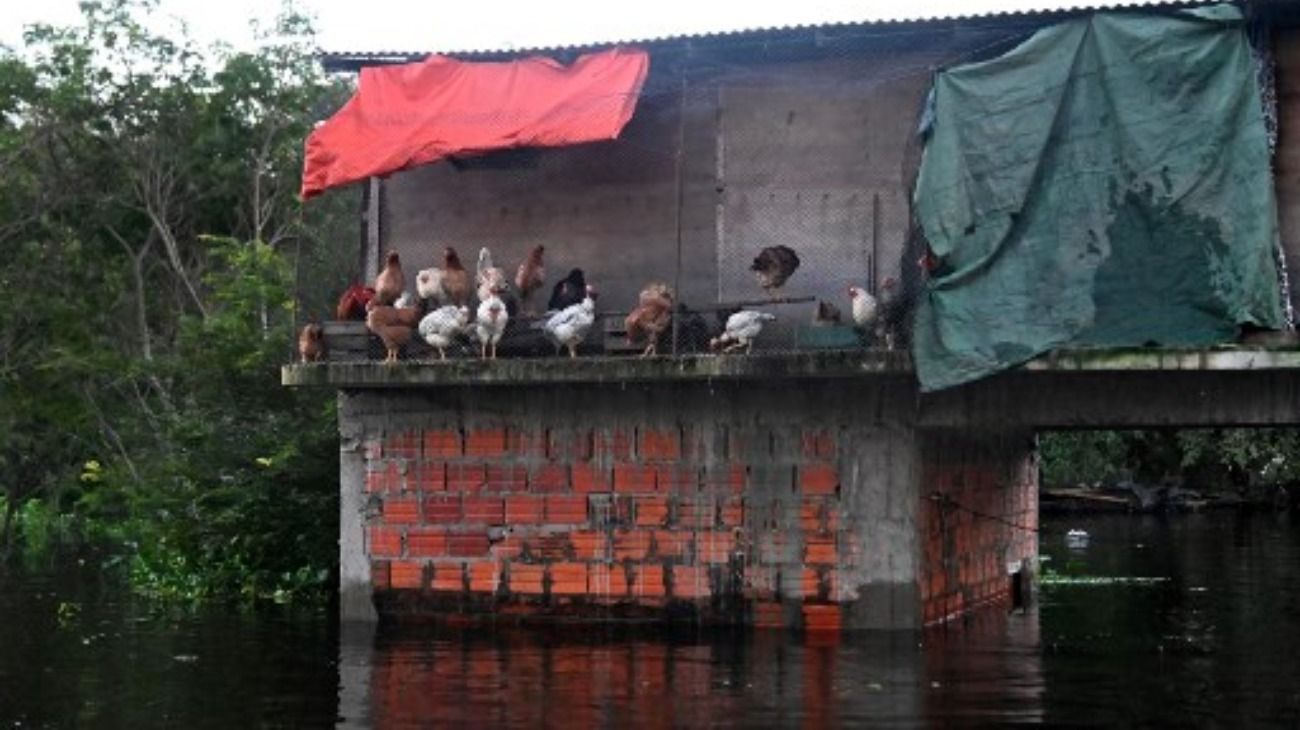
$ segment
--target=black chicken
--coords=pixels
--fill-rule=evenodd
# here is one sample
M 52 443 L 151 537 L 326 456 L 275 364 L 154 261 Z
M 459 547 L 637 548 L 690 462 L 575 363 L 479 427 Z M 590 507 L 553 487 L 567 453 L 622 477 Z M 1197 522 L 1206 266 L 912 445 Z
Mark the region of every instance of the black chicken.
M 548 310 L 554 311 L 561 310 L 567 307 L 581 303 L 586 298 L 586 284 L 584 274 L 581 269 L 576 268 L 571 270 L 565 278 L 556 283 L 548 303 Z
M 800 265 L 800 259 L 794 250 L 784 245 L 763 248 L 754 260 L 750 268 L 754 271 L 761 287 L 771 296 L 775 297 L 775 290 L 779 289 Z

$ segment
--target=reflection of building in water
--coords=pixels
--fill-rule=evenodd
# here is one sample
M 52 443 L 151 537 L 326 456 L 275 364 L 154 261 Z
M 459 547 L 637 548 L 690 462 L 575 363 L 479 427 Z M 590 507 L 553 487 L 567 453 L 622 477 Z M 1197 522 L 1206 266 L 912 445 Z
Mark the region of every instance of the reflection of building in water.
M 1037 610 L 1025 611 L 982 611 L 971 614 L 961 621 L 930 629 L 923 633 L 925 686 L 923 717 L 937 721 L 968 720 L 973 715 L 987 722 L 1041 722 L 1045 715 L 1044 703 L 1046 686 L 1041 654 L 1040 625 Z

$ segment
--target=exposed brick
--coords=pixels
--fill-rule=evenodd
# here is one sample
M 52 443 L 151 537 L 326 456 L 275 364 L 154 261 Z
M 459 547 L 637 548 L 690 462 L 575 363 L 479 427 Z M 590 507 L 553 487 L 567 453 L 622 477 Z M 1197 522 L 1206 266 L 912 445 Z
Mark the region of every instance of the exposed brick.
M 696 566 L 674 565 L 672 569 L 672 591 L 674 597 L 684 599 L 708 598 L 711 594 L 708 571 L 706 568 Z
M 365 487 L 368 493 L 398 493 L 404 489 L 404 478 L 396 463 L 392 462 L 387 462 L 379 465 L 367 472 Z
M 409 431 L 390 435 L 383 441 L 383 453 L 386 458 L 407 459 L 419 459 L 421 450 L 420 436 L 417 431 Z
M 800 528 L 805 532 L 819 532 L 822 527 L 822 523 L 823 501 L 819 499 L 805 499 L 801 502 L 800 509 Z
M 565 492 L 569 490 L 570 484 L 568 467 L 560 464 L 545 464 L 534 468 L 529 477 L 529 489 L 534 492 L 547 493 Z
M 432 524 L 448 524 L 461 522 L 461 498 L 457 496 L 439 496 L 425 499 L 423 504 L 424 510 L 424 522 Z
M 488 497 L 466 496 L 463 502 L 463 521 L 468 524 L 486 524 L 493 525 L 505 523 L 504 499 L 500 497 Z
M 551 533 L 532 536 L 527 539 L 529 555 L 534 559 L 552 561 L 566 558 L 570 552 L 571 544 L 568 533 Z
M 553 563 L 550 567 L 550 594 L 555 595 L 582 595 L 586 593 L 588 588 L 588 570 L 587 565 L 579 563 Z
M 393 589 L 420 589 L 423 585 L 424 564 L 416 561 L 393 561 L 390 565 L 390 584 Z
M 720 521 L 722 525 L 730 527 L 736 527 L 742 525 L 744 521 L 744 502 L 740 499 L 729 499 L 722 502 L 720 510 Z
M 371 581 L 372 587 L 376 590 L 387 590 L 391 587 L 390 572 L 390 563 L 387 561 L 371 561 Z
M 651 531 L 616 531 L 613 537 L 614 559 L 619 560 L 643 560 L 650 550 L 652 535 Z
M 493 557 L 499 559 L 520 557 L 524 554 L 525 548 L 525 537 L 515 534 L 511 534 L 505 536 L 498 540 L 491 542 L 490 553 Z
M 527 488 L 527 469 L 522 466 L 510 464 L 504 465 L 491 464 L 486 466 L 485 473 L 485 490 L 493 492 L 524 492 Z
M 588 593 L 595 597 L 620 597 L 627 596 L 629 592 L 626 569 L 621 565 L 599 564 L 589 565 L 588 584 Z
M 834 465 L 827 463 L 815 463 L 799 466 L 799 482 L 801 491 L 807 495 L 833 495 L 839 484 L 839 478 L 838 473 Z
M 743 577 L 743 595 L 748 598 L 759 600 L 771 600 L 777 595 L 778 579 L 777 568 L 753 565 L 745 566 Z
M 459 562 L 452 563 L 439 563 L 435 564 L 432 588 L 437 591 L 460 592 L 464 590 L 464 564 Z
M 786 536 L 779 532 L 765 532 L 759 534 L 758 545 L 758 557 L 760 563 L 768 565 L 780 565 L 792 562 L 798 562 L 798 557 L 791 558 L 788 554 L 788 544 Z
M 665 558 L 685 558 L 690 550 L 694 536 L 692 532 L 683 530 L 658 530 L 654 532 L 655 552 L 658 556 Z
M 696 553 L 698 561 L 704 563 L 724 563 L 728 561 L 734 547 L 734 539 L 732 532 L 701 532 L 696 535 Z
M 841 614 L 840 607 L 836 605 L 807 604 L 802 607 L 804 627 L 808 631 L 838 631 L 841 627 Z
M 639 526 L 655 526 L 667 524 L 669 515 L 668 498 L 661 496 L 635 497 L 635 524 Z
M 505 498 L 505 520 L 507 524 L 539 524 L 543 522 L 544 516 L 544 501 L 542 497 L 536 496 L 510 496 Z
M 656 487 L 658 491 L 663 492 L 688 493 L 692 494 L 699 490 L 700 481 L 699 470 L 692 467 L 685 467 L 678 465 L 662 465 L 655 468 L 656 478 Z
M 587 497 L 580 495 L 554 495 L 545 497 L 545 508 L 546 522 L 552 524 L 584 524 L 587 520 Z
M 594 465 L 582 464 L 573 464 L 572 469 L 572 485 L 575 492 L 586 494 L 591 493 L 603 493 L 611 491 L 611 473 L 609 469 Z
M 640 432 L 639 447 L 639 455 L 642 460 L 649 461 L 679 461 L 682 455 L 680 430 L 674 428 L 668 429 L 642 428 Z
M 712 492 L 728 492 L 734 494 L 740 494 L 744 492 L 747 480 L 747 468 L 742 464 L 731 464 L 707 467 L 703 470 L 701 486 L 704 490 Z
M 830 565 L 835 563 L 836 557 L 836 548 L 834 538 L 828 537 L 814 537 L 810 536 L 805 538 L 805 546 L 804 561 L 809 564 L 822 565 Z
M 481 491 L 486 483 L 486 470 L 483 464 L 448 464 L 446 470 L 446 481 L 448 491 L 462 493 L 471 493 Z
M 712 498 L 703 497 L 679 500 L 677 504 L 677 523 L 685 527 L 706 528 L 714 526 L 716 519 L 716 505 Z
M 593 442 L 591 430 L 585 429 L 550 429 L 548 436 L 547 456 L 551 459 L 562 462 L 587 461 L 592 457 Z
M 423 451 L 425 458 L 437 458 L 456 457 L 462 455 L 462 439 L 459 430 L 447 429 L 433 429 L 424 431 L 423 440 Z
M 766 460 L 772 455 L 772 441 L 770 432 L 759 429 L 728 429 L 728 455 L 732 460 L 761 462 Z
M 544 590 L 544 578 L 545 566 L 520 563 L 513 563 L 510 565 L 508 583 L 510 592 L 522 594 L 542 594 Z
M 484 533 L 447 534 L 447 551 L 450 556 L 457 557 L 479 557 L 487 555 L 489 551 L 489 543 L 488 536 Z
M 632 439 L 628 433 L 620 429 L 596 430 L 592 435 L 592 458 L 607 460 L 629 460 L 632 456 Z
M 391 524 L 408 524 L 420 522 L 419 500 L 408 498 L 394 498 L 390 497 L 383 501 L 382 513 L 384 522 Z
M 446 465 L 442 462 L 422 462 L 415 465 L 411 468 L 410 488 L 425 492 L 433 492 L 446 491 Z
M 501 456 L 507 454 L 507 445 L 506 430 L 502 428 L 479 428 L 470 430 L 466 435 L 465 444 L 465 452 L 466 456 L 491 457 Z
M 402 532 L 399 528 L 380 526 L 370 526 L 367 531 L 369 555 L 376 557 L 400 557 L 402 553 Z
M 622 463 L 614 466 L 614 481 L 615 491 L 627 493 L 641 493 L 654 492 L 656 488 L 655 471 L 653 467 L 635 464 Z
M 647 564 L 633 566 L 634 576 L 629 587 L 631 595 L 642 597 L 663 597 L 666 593 L 664 568 L 660 565 Z
M 802 432 L 802 452 L 805 459 L 835 459 L 836 451 L 835 437 L 829 429 L 813 429 Z
M 508 453 L 515 457 L 544 457 L 548 449 L 548 437 L 545 430 L 530 430 L 511 428 L 507 429 L 507 440 L 506 445 Z
M 446 554 L 447 546 L 447 536 L 445 532 L 429 530 L 412 529 L 407 536 L 407 545 L 409 554 L 413 556 L 424 557 L 440 556 Z
M 608 558 L 609 552 L 609 538 L 606 533 L 594 531 L 578 531 L 570 534 L 570 540 L 574 549 L 575 556 L 580 559 L 594 559 L 599 560 Z
M 493 561 L 482 561 L 469 564 L 469 583 L 471 592 L 488 593 L 495 593 L 498 589 L 500 581 L 500 569 L 499 564 Z
M 820 587 L 820 582 L 818 574 L 815 570 L 808 568 L 803 568 L 798 571 L 799 579 L 799 595 L 806 599 L 815 599 L 819 597 Z
M 381 459 L 383 455 L 382 441 L 374 438 L 363 441 L 363 447 L 364 457 L 366 461 L 371 462 Z

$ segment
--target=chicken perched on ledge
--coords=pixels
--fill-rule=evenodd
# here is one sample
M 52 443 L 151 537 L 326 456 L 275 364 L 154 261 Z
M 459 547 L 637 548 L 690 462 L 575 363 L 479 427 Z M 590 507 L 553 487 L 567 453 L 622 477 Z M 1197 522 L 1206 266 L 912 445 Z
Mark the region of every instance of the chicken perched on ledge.
M 762 249 L 757 257 L 752 262 L 750 269 L 754 271 L 760 285 L 769 296 L 775 298 L 776 290 L 780 289 L 788 279 L 798 268 L 801 262 L 795 251 L 787 246 L 779 245 Z
M 481 303 L 495 295 L 499 297 L 505 294 L 509 288 L 504 271 L 498 267 L 494 266 L 491 254 L 488 248 L 484 247 L 480 250 L 477 264 L 476 277 L 476 294 Z
M 432 302 L 435 306 L 448 305 L 467 306 L 470 298 L 470 285 L 468 272 L 464 268 L 455 249 L 447 246 L 444 253 L 444 263 L 441 268 L 435 267 L 421 270 L 418 274 L 416 283 L 418 296 L 422 299 Z
M 375 295 L 375 290 L 371 287 L 364 286 L 356 282 L 345 290 L 339 299 L 336 307 L 335 318 L 340 321 L 353 320 L 364 320 L 369 306 Z
M 640 292 L 638 305 L 625 319 L 626 336 L 630 344 L 647 343 L 641 357 L 648 357 L 657 353 L 658 340 L 671 324 L 674 299 L 672 289 L 662 282 L 651 282 Z
M 751 310 L 742 310 L 730 316 L 727 320 L 724 332 L 710 341 L 710 349 L 724 353 L 733 352 L 743 348 L 748 355 L 752 350 L 753 342 L 761 332 L 765 322 L 777 319 L 773 314 Z
M 583 269 L 573 268 L 565 278 L 557 282 L 548 301 L 548 311 L 558 311 L 580 303 L 585 298 L 586 284 Z
M 309 323 L 301 329 L 298 341 L 298 349 L 300 357 L 302 363 L 319 361 L 324 354 L 325 348 L 323 337 L 323 328 L 319 324 Z
M 386 351 L 385 364 L 393 364 L 397 362 L 399 352 L 411 339 L 412 333 L 420 318 L 420 311 L 415 308 L 402 308 L 386 305 L 373 305 L 367 315 L 366 320 L 367 328 L 381 339 Z
M 581 303 L 568 307 L 550 316 L 542 325 L 543 331 L 556 347 L 557 355 L 561 346 L 568 349 L 571 358 L 576 358 L 576 348 L 586 337 L 595 321 L 595 302 L 597 294 L 593 286 L 587 285 L 586 296 Z
M 516 272 L 515 285 L 522 307 L 530 313 L 533 309 L 531 302 L 532 296 L 543 285 L 545 277 L 545 270 L 543 260 L 545 249 L 544 245 L 537 245 L 532 250 L 524 262 L 520 264 Z
M 504 333 L 509 317 L 504 301 L 499 297 L 499 291 L 489 291 L 487 298 L 483 299 L 479 305 L 476 314 L 475 332 L 481 344 L 481 359 L 490 359 L 496 359 L 496 347 Z
M 390 250 L 387 255 L 385 265 L 376 278 L 374 289 L 375 292 L 373 302 L 379 305 L 392 305 L 402 294 L 405 289 L 405 279 L 398 253 Z
M 424 316 L 419 322 L 418 331 L 423 340 L 438 351 L 440 359 L 446 359 L 445 349 L 469 326 L 470 309 L 464 306 L 446 305 L 435 310 Z

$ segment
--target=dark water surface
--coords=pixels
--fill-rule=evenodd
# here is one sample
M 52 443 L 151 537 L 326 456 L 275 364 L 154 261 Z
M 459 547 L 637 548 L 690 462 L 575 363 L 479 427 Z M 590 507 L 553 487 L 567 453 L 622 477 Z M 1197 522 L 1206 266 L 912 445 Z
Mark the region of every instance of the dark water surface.
M 1162 519 L 1113 516 L 1045 519 L 1042 551 L 1052 572 L 1078 575 L 1163 578 L 1153 583 L 1058 585 L 1045 589 L 1036 612 L 1006 614 L 996 611 L 944 632 L 833 637 L 703 631 L 671 633 L 606 628 L 339 632 L 324 615 L 289 611 L 168 613 L 134 601 L 90 570 L 64 571 L 58 579 L 10 574 L 0 577 L 0 727 L 342 727 L 831 726 L 949 726 L 1044 722 L 1057 725 L 1300 726 L 1300 525 L 1289 515 L 1220 513 Z M 1064 531 L 1086 529 L 1091 537 L 1085 549 L 1067 548 Z

